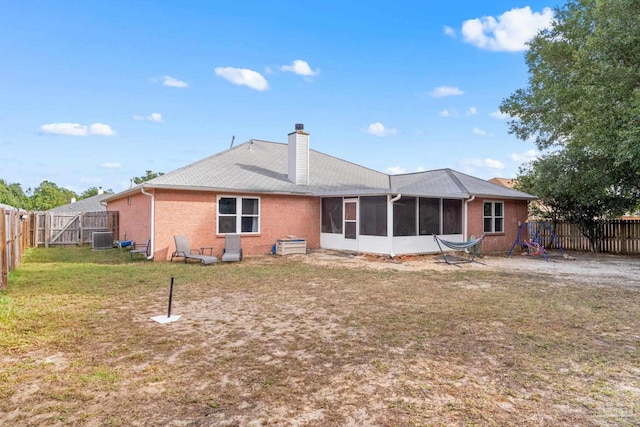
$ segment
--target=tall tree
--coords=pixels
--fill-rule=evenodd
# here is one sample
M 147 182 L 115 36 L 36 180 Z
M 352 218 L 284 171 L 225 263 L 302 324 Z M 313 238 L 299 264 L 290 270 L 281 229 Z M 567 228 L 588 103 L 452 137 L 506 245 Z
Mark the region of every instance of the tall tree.
M 521 171 L 518 181 L 518 189 L 538 195 L 544 203 L 540 207 L 545 212 L 535 212 L 552 220 L 563 219 L 580 225 L 583 233 L 589 240 L 593 250 L 599 251 L 601 242 L 604 236 L 603 212 L 619 212 L 625 210 L 631 197 L 620 188 L 617 190 L 600 185 L 602 178 L 602 169 L 590 167 L 594 164 L 612 164 L 611 159 L 603 158 L 601 154 L 588 153 L 570 146 L 565 149 L 546 154 L 535 160 Z
M 22 189 L 20 184 L 16 183 L 8 184 L 2 179 L 0 179 L 0 203 L 12 206 L 16 208 L 26 209 L 28 206 L 28 200 L 26 195 Z
M 557 216 L 575 221 L 587 230 L 596 219 L 620 215 L 636 207 L 640 193 L 640 0 L 570 0 L 565 6 L 556 10 L 556 19 L 552 27 L 542 31 L 531 41 L 526 60 L 529 70 L 528 87 L 518 90 L 502 102 L 500 110 L 510 115 L 509 131 L 524 140 L 533 139 L 540 150 L 548 153 L 521 170 L 522 188 L 538 195 L 544 203 L 553 207 Z
M 29 208 L 32 210 L 42 211 L 67 204 L 71 202 L 72 198 L 77 198 L 77 195 L 73 191 L 59 187 L 54 183 L 44 180 L 39 186 L 35 188 L 30 198 Z
M 133 177 L 132 180 L 134 184 L 138 185 L 155 178 L 164 175 L 164 173 L 160 172 L 154 172 L 150 170 L 147 170 L 145 175 L 140 177 Z
M 100 194 L 101 189 L 96 187 L 91 187 L 79 194 L 79 199 L 84 199 L 95 196 L 99 194 Z M 105 193 L 109 193 L 109 194 L 113 193 L 113 189 L 109 189 L 104 191 Z

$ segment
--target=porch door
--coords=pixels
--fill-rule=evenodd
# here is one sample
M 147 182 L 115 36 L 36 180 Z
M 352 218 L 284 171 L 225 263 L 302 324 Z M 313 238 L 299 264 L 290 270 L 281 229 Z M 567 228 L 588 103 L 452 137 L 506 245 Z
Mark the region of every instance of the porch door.
M 356 240 L 357 236 L 357 199 L 345 199 L 343 213 L 344 211 L 344 239 Z

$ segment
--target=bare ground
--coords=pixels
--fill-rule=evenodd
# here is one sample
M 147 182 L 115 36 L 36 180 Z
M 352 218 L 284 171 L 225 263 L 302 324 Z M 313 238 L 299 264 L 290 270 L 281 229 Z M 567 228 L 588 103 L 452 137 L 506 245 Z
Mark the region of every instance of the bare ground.
M 549 253 L 549 262 L 538 256 L 480 257 L 477 263 L 447 265 L 437 256 L 387 258 L 322 251 L 303 256 L 250 258 L 240 264 L 213 267 L 211 281 L 177 283 L 173 312 L 182 316 L 178 322 L 160 325 L 149 319 L 166 311 L 165 288 L 148 295 L 129 294 L 92 316 L 71 340 L 75 345 L 44 346 L 26 355 L 0 357 L 3 366 L 23 378 L 0 406 L 0 425 L 295 426 L 517 425 L 521 426 L 636 425 L 640 416 L 640 258 L 572 254 L 575 260 Z
M 565 280 L 604 285 L 640 286 L 640 257 L 586 253 L 563 253 L 553 250 L 547 253 L 546 259 L 541 255 L 523 255 L 514 251 L 513 256 L 481 256 L 476 258 L 474 262 L 451 265 L 443 261 L 442 255 L 402 256 L 391 259 L 387 257 L 355 254 L 335 251 L 316 251 L 300 258 L 306 262 L 324 265 L 337 265 L 348 267 L 378 269 L 390 269 L 400 271 L 429 271 L 450 272 L 456 268 L 469 270 L 523 272 L 541 276 L 545 280 Z M 453 260 L 468 260 L 467 255 L 452 256 Z

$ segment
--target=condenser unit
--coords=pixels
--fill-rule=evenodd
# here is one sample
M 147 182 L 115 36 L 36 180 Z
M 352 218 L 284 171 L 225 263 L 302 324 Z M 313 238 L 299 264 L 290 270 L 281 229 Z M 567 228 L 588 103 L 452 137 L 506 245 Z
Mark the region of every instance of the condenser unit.
M 113 248 L 114 243 L 113 236 L 113 232 L 108 231 L 106 232 L 93 232 L 92 237 L 92 249 L 108 249 Z

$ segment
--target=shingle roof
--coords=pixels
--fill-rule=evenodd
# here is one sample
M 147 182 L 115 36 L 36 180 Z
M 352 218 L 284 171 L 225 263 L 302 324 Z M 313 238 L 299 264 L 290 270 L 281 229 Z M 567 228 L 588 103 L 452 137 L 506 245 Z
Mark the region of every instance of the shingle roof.
M 256 140 L 252 140 L 235 147 L 148 181 L 146 185 L 162 187 L 185 186 L 193 188 L 230 190 L 235 191 L 311 194 L 337 192 L 343 193 L 356 192 L 389 192 L 389 177 L 385 174 L 336 158 L 314 150 L 310 150 L 309 159 L 310 178 L 308 187 L 296 185 L 288 179 L 288 144 Z
M 256 140 L 251 140 L 237 146 L 160 176 L 141 185 L 147 188 L 163 188 L 255 193 L 301 194 L 315 196 L 381 194 L 397 194 L 451 198 L 466 198 L 477 195 L 511 198 L 536 199 L 534 196 L 513 190 L 449 169 L 445 169 L 398 175 L 389 175 L 313 150 L 309 154 L 309 186 L 296 185 L 288 179 L 288 144 Z M 135 191 L 139 186 L 124 192 Z
M 0 203 L 0 209 L 3 209 L 7 211 L 22 210 L 14 207 L 6 204 Z
M 111 194 L 104 193 L 96 195 L 71 203 L 53 208 L 48 210 L 48 212 L 91 212 L 106 211 L 106 207 L 101 203 L 102 200 L 110 196 Z

